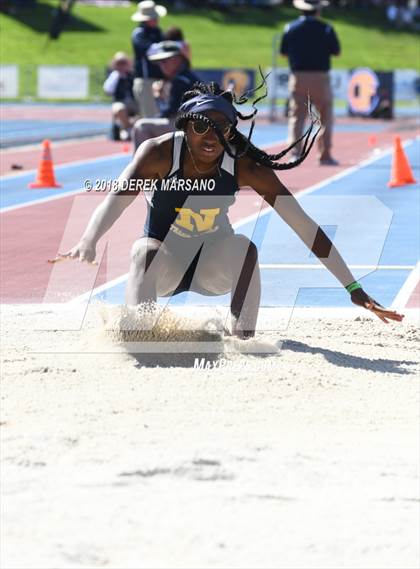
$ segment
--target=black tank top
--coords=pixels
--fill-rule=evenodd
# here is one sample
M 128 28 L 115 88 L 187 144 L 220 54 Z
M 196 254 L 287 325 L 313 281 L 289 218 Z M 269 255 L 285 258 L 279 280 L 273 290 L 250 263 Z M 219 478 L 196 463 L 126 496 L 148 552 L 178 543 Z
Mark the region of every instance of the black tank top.
M 163 241 L 169 232 L 167 242 L 174 244 L 194 240 L 204 241 L 213 237 L 234 233 L 227 214 L 229 207 L 234 203 L 239 187 L 236 179 L 235 160 L 225 152 L 221 155 L 217 168 L 211 178 L 190 179 L 184 177 L 183 168 L 186 145 L 183 131 L 177 131 L 173 133 L 172 156 L 172 166 L 168 175 L 162 180 L 157 181 L 155 189 L 144 193 L 147 200 L 147 216 L 144 229 L 146 235 Z

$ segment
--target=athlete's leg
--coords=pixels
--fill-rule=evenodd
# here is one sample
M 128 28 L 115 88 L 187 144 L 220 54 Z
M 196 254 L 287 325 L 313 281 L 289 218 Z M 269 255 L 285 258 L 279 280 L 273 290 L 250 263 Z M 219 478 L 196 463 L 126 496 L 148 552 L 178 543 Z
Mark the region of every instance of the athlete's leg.
M 156 301 L 157 296 L 163 296 L 175 290 L 182 278 L 183 273 L 183 269 L 177 258 L 168 250 L 162 242 L 156 239 L 146 237 L 142 237 L 134 243 L 131 253 L 131 261 L 126 291 L 126 305 L 135 305 L 143 302 Z
M 203 289 L 215 294 L 224 294 L 231 291 L 231 301 L 232 329 L 234 334 L 243 337 L 254 336 L 260 301 L 261 289 L 257 250 L 255 244 L 243 235 L 232 235 L 209 244 L 205 244 L 199 260 L 193 282 L 192 289 L 196 286 L 198 290 Z

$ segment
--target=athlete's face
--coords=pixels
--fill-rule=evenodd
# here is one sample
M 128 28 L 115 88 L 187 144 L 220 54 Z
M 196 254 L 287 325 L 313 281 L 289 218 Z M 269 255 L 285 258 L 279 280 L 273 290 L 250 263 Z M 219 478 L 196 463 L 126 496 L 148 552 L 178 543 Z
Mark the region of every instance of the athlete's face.
M 187 132 L 188 144 L 196 159 L 206 163 L 211 163 L 218 159 L 224 150 L 223 146 L 220 142 L 214 129 L 210 127 L 202 121 L 196 121 L 190 120 L 187 124 Z M 224 114 L 214 111 L 208 111 L 203 114 L 213 120 L 217 125 L 227 140 L 231 134 L 231 125 Z

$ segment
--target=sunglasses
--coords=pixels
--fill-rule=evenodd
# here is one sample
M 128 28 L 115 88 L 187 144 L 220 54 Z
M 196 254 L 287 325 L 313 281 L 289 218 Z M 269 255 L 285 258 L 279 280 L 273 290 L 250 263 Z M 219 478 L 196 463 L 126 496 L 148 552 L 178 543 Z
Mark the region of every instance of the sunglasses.
M 207 134 L 212 127 L 201 119 L 191 121 L 192 125 L 192 129 L 195 134 L 201 136 Z M 219 122 L 215 122 L 215 123 L 221 131 L 224 137 L 229 136 L 231 129 L 231 124 L 225 121 Z

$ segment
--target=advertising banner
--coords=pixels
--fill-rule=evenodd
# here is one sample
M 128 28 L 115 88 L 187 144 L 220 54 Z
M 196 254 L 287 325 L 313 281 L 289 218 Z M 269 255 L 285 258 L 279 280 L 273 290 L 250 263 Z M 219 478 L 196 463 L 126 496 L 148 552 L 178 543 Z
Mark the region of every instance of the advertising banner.
M 14 98 L 18 97 L 19 91 L 19 70 L 17 65 L 0 65 L 0 98 Z
M 80 99 L 87 98 L 89 94 L 89 68 L 85 66 L 45 66 L 38 66 L 38 75 L 37 94 L 39 98 L 70 99 Z

